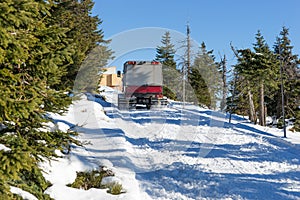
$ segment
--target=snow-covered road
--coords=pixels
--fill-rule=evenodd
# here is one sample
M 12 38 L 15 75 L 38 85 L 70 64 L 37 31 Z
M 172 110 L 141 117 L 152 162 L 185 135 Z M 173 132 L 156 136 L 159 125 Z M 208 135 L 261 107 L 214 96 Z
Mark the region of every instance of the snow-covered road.
M 66 116 L 53 116 L 62 125 L 77 125 L 77 131 L 81 133 L 79 139 L 91 142 L 83 148 L 78 147 L 74 149 L 68 161 L 61 161 L 53 164 L 47 177 L 54 185 L 47 191 L 57 199 L 211 199 L 300 199 L 300 145 L 289 142 L 275 135 L 279 134 L 280 130 L 256 126 L 249 123 L 243 118 L 234 115 L 233 124 L 228 124 L 228 120 L 224 114 L 191 106 L 174 105 L 165 109 L 120 111 L 110 105 L 104 106 L 107 115 L 103 115 L 102 108 L 98 103 L 82 100 L 74 103 Z M 120 180 L 127 192 L 119 196 L 110 195 L 100 190 L 80 191 L 63 186 L 73 179 L 76 170 L 88 169 L 100 165 L 105 165 L 116 172 L 116 178 Z M 71 175 L 58 179 L 57 177 L 68 169 Z M 288 133 L 296 140 L 300 138 L 298 133 Z M 62 195 L 62 190 L 69 190 L 68 195 Z
M 110 117 L 114 118 L 119 126 L 124 132 L 126 140 L 133 147 L 134 151 L 130 158 L 139 158 L 135 165 L 148 166 L 137 171 L 137 178 L 150 196 L 154 199 L 162 198 L 169 199 L 203 199 L 207 198 L 216 199 L 232 198 L 237 199 L 277 199 L 300 198 L 300 177 L 299 146 L 287 143 L 267 132 L 251 126 L 243 119 L 236 118 L 233 125 L 227 124 L 226 117 L 218 113 L 193 107 L 183 109 L 178 108 L 155 111 L 138 111 L 107 113 Z

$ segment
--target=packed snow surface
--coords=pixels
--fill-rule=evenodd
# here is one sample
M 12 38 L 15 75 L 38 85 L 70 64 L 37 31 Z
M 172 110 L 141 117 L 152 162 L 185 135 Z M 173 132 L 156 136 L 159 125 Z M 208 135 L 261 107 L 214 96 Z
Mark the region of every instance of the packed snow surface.
M 228 124 L 228 116 L 222 113 L 200 108 L 196 106 L 173 103 L 165 108 L 154 108 L 150 110 L 133 110 L 119 111 L 114 105 L 114 91 L 105 92 L 110 103 L 88 97 L 74 102 L 67 113 L 62 116 L 53 114 L 52 117 L 62 129 L 72 128 L 79 132 L 78 140 L 88 143 L 83 147 L 73 146 L 70 154 L 49 163 L 45 162 L 40 165 L 45 169 L 45 177 L 53 184 L 46 192 L 56 200 L 101 200 L 120 199 L 124 200 L 171 199 L 293 199 L 300 199 L 300 133 L 288 131 L 288 139 L 282 138 L 282 130 L 252 125 L 245 118 L 233 115 L 232 124 Z M 122 184 L 125 193 L 118 195 L 108 194 L 105 189 L 81 190 L 65 186 L 75 180 L 76 172 L 97 168 L 99 166 L 105 166 L 115 172 L 115 177 L 106 179 L 105 181 L 116 181 Z

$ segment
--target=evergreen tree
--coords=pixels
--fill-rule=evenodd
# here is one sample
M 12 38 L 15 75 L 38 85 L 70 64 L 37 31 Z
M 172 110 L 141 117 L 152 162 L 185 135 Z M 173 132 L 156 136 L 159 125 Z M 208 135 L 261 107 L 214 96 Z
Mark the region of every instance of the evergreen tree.
M 278 63 L 274 54 L 269 48 L 259 30 L 256 35 L 256 42 L 254 45 L 254 52 L 249 49 L 242 49 L 237 51 L 238 55 L 238 63 L 235 67 L 237 73 L 244 77 L 245 81 L 247 85 L 249 104 L 249 117 L 251 121 L 256 122 L 256 105 L 259 104 L 259 121 L 260 125 L 266 125 L 266 114 L 265 99 L 268 94 L 266 96 L 266 91 L 273 91 L 274 88 L 276 88 L 276 82 L 278 75 Z
M 245 96 L 248 102 L 247 104 L 248 110 L 247 115 L 248 113 L 249 119 L 250 121 L 255 123 L 257 122 L 256 109 L 253 93 L 255 92 L 253 90 L 254 86 L 249 75 L 248 77 L 247 75 L 248 74 L 243 71 L 246 69 L 251 68 L 251 61 L 253 60 L 251 54 L 253 54 L 250 49 L 236 50 L 231 46 L 237 58 L 237 63 L 234 67 L 234 72 L 236 72 L 235 76 L 239 78 L 236 78 L 234 89 L 235 88 L 240 88 L 234 90 L 239 93 L 237 94 L 233 93 L 235 94 L 232 95 L 241 97 L 238 102 L 244 102 Z
M 213 50 L 209 51 L 206 50 L 206 46 L 204 42 L 201 45 L 200 50 L 197 55 L 192 66 L 191 72 L 189 77 L 189 81 L 197 94 L 195 95 L 202 99 L 198 99 L 199 104 L 203 104 L 209 107 L 215 109 L 217 101 L 219 97 L 221 86 L 221 75 L 218 69 L 219 65 L 215 63 L 215 58 L 213 54 Z M 197 82 L 199 84 L 193 84 Z M 207 89 L 205 89 L 208 88 L 208 92 Z
M 176 52 L 174 49 L 174 45 L 171 42 L 171 38 L 170 33 L 168 30 L 162 37 L 162 41 L 161 39 L 162 46 L 158 46 L 156 49 L 156 53 L 157 52 L 155 60 L 159 61 L 160 62 L 165 66 L 163 67 L 169 67 L 175 69 L 176 69 L 176 63 L 174 59 L 174 56 Z
M 56 56 L 58 52 L 52 52 L 50 44 L 55 45 L 63 32 L 56 31 L 56 27 L 46 27 L 42 20 L 48 13 L 49 5 L 42 1 L 25 0 L 23 1 L 2 1 L 0 4 L 0 36 L 0 93 L 1 97 L 0 102 L 0 121 L 2 125 L 0 136 L 0 142 L 11 149 L 10 151 L 0 151 L 1 158 L 0 162 L 1 189 L 0 193 L 1 199 L 6 198 L 12 198 L 9 189 L 9 185 L 15 185 L 23 181 L 22 172 L 29 172 L 36 167 L 38 162 L 42 158 L 39 156 L 50 156 L 52 147 L 44 144 L 51 144 L 57 145 L 55 138 L 51 138 L 47 133 L 43 134 L 37 130 L 42 127 L 42 123 L 47 121 L 43 117 L 46 109 L 50 109 L 50 102 L 54 110 L 59 108 L 56 102 L 65 103 L 53 96 L 54 92 L 50 87 L 52 81 L 58 82 L 61 75 L 65 73 L 64 68 L 60 68 L 52 58 L 59 60 L 65 55 Z M 32 182 L 44 185 L 46 183 L 40 174 L 39 179 Z M 42 192 L 36 190 L 34 194 L 38 196 L 37 194 L 47 198 Z M 57 96 L 64 95 L 58 91 Z M 38 140 L 43 136 L 46 140 Z M 52 73 L 58 74 L 52 78 Z M 42 144 L 41 141 L 46 143 Z
M 51 159 L 57 155 L 53 151 L 67 147 L 71 142 L 80 145 L 72 136 L 77 134 L 72 132 L 50 131 L 45 124 L 51 120 L 46 117 L 48 112 L 59 113 L 63 112 L 71 102 L 66 92 L 68 88 L 66 85 L 74 80 L 74 74 L 70 75 L 75 67 L 69 67 L 73 64 L 79 65 L 92 47 L 98 45 L 99 32 L 93 31 L 97 24 L 95 19 L 93 28 L 86 29 L 78 34 L 70 34 L 74 29 L 70 26 L 64 26 L 63 23 L 69 23 L 57 17 L 57 9 L 64 9 L 64 13 L 75 13 L 71 8 L 62 8 L 63 4 L 71 1 L 57 1 L 13 0 L 5 0 L 0 3 L 0 108 L 0 143 L 11 149 L 10 151 L 0 151 L 0 199 L 11 199 L 16 198 L 10 193 L 9 185 L 19 187 L 33 194 L 39 199 L 50 199 L 43 192 L 50 185 L 45 180 L 37 164 L 45 158 Z M 82 10 L 78 9 L 76 14 L 80 15 L 80 11 L 91 10 L 91 1 L 73 1 L 83 6 Z M 76 27 L 85 27 L 89 18 L 77 22 Z M 87 40 L 91 36 L 87 33 L 92 33 L 93 39 Z M 86 50 L 78 50 L 85 46 Z M 84 12 L 87 16 L 88 12 Z
M 256 100 L 257 102 L 257 93 L 255 89 L 255 84 L 249 81 L 246 77 L 241 74 L 237 72 L 234 75 L 233 79 L 229 82 L 229 91 L 230 93 L 226 103 L 228 108 L 225 110 L 231 112 L 229 113 L 234 113 L 245 116 L 249 115 L 249 120 L 255 123 L 257 122 L 257 117 L 256 113 L 257 105 Z M 237 71 L 236 68 L 235 71 Z
M 259 30 L 256 35 L 256 42 L 254 45 L 255 56 L 254 61 L 255 65 L 252 66 L 255 74 L 255 76 L 253 76 L 254 80 L 258 80 L 259 86 L 259 118 L 260 116 L 259 124 L 265 126 L 266 124 L 266 114 L 267 116 L 265 104 L 266 92 L 267 91 L 272 94 L 272 93 L 277 87 L 277 82 L 279 75 L 279 66 L 275 55 L 269 48 Z
M 284 88 L 285 111 L 288 118 L 295 118 L 296 122 L 296 128 L 300 123 L 299 113 L 300 97 L 300 72 L 299 67 L 300 61 L 298 55 L 294 55 L 292 51 L 293 51 L 293 47 L 289 38 L 289 30 L 285 27 L 283 27 L 279 37 L 277 37 L 276 42 L 274 46 L 274 52 L 278 55 L 278 59 L 280 62 L 282 68 Z M 276 116 L 279 117 L 282 115 L 281 111 L 281 107 L 282 103 L 281 100 L 281 93 L 278 89 L 275 96 L 277 101 L 273 102 L 273 107 L 277 109 Z
M 86 92 L 95 93 L 99 92 L 98 89 L 100 82 L 101 76 L 101 72 L 105 71 L 103 67 L 106 66 L 108 58 L 109 58 L 111 53 L 107 51 L 107 47 L 99 45 L 90 52 L 89 53 L 86 58 L 82 63 L 80 69 L 77 73 L 76 82 L 74 83 L 73 92 L 77 93 L 78 92 Z
M 99 68 L 105 66 L 108 59 L 112 58 L 112 51 L 108 49 L 107 44 L 110 42 L 103 39 L 104 35 L 102 30 L 98 28 L 103 22 L 96 16 L 91 16 L 91 12 L 94 5 L 94 2 L 91 0 L 54 0 L 54 5 L 51 10 L 51 17 L 49 21 L 49 25 L 57 25 L 61 28 L 67 29 L 65 41 L 68 41 L 74 50 L 71 54 L 72 62 L 67 61 L 67 72 L 62 78 L 63 85 L 58 86 L 61 87 L 72 87 L 76 78 L 78 72 L 84 61 L 85 61 L 85 65 L 83 70 L 87 75 L 91 71 L 95 70 L 99 70 Z M 98 52 L 97 63 L 90 59 L 86 60 L 88 55 L 91 53 L 95 54 L 95 52 Z M 93 62 L 94 65 L 88 65 L 92 66 L 93 70 L 89 68 L 85 68 L 87 62 Z M 90 77 L 85 76 L 85 80 L 98 80 L 97 77 Z M 98 73 L 91 73 L 94 74 L 98 75 Z
M 230 114 L 235 113 L 240 115 L 245 116 L 249 115 L 249 102 L 247 98 L 245 98 L 248 94 L 247 82 L 245 81 L 244 77 L 240 75 L 234 71 L 232 79 L 229 82 L 229 86 L 228 88 L 229 92 L 228 96 L 226 100 L 226 111 L 230 113 Z
M 162 42 L 162 46 L 158 46 L 156 49 L 156 56 L 155 60 L 161 62 L 163 66 L 163 81 L 164 85 L 163 90 L 163 95 L 175 100 L 177 97 L 176 91 L 180 77 L 178 76 L 178 72 L 176 69 L 176 63 L 174 59 L 175 53 L 174 46 L 171 42 L 171 39 L 170 32 L 167 31 L 162 37 L 161 44 Z
M 193 90 L 194 93 L 197 99 L 197 102 L 200 106 L 211 107 L 211 98 L 210 94 L 209 89 L 206 82 L 202 76 L 198 68 L 192 67 L 189 76 L 190 85 L 192 86 Z

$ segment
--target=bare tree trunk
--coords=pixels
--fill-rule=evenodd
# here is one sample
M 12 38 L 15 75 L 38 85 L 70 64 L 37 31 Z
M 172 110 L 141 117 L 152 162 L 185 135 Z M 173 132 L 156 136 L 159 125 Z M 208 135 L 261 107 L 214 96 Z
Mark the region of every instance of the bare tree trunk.
M 249 108 L 249 117 L 250 121 L 255 123 L 256 124 L 257 119 L 254 105 L 253 98 L 250 88 L 248 88 L 248 92 Z
M 223 81 L 222 90 L 222 99 L 220 107 L 221 111 L 225 111 L 224 110 L 226 106 L 227 90 L 227 86 L 226 75 L 227 71 L 226 66 L 226 57 L 225 54 L 223 60 L 221 57 L 222 73 L 222 83 Z
M 262 80 L 259 87 L 260 89 L 259 95 L 260 93 L 259 109 L 259 123 L 261 126 L 265 126 L 266 121 L 265 116 L 265 112 L 264 97 L 264 84 Z
M 280 91 L 277 96 L 276 94 L 277 99 L 275 100 L 277 101 L 276 108 L 276 119 L 280 118 L 280 117 L 282 113 L 282 101 Z
M 264 108 L 264 115 L 265 113 L 264 117 L 265 121 L 265 125 L 267 125 L 266 121 L 267 115 L 268 111 L 267 113 L 267 107 L 265 103 Z

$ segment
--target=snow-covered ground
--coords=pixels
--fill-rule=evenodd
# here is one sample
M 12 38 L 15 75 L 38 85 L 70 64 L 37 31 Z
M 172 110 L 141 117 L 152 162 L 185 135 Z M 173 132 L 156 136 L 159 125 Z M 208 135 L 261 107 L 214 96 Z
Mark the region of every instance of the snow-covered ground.
M 82 147 L 73 147 L 71 154 L 50 163 L 41 164 L 46 172 L 45 177 L 54 184 L 46 191 L 54 198 L 58 200 L 115 199 L 129 200 L 164 199 L 286 199 L 300 199 L 300 133 L 288 132 L 288 139 L 282 138 L 282 130 L 252 125 L 243 117 L 233 116 L 232 124 L 228 124 L 228 117 L 224 114 L 188 105 L 183 108 L 182 105 L 173 103 L 169 107 L 160 109 L 120 111 L 114 107 L 116 93 L 111 90 L 105 92 L 107 101 L 113 102 L 100 105 L 102 101 L 90 101 L 83 97 L 80 101 L 75 101 L 65 116 L 52 115 L 61 129 L 67 129 L 74 126 L 80 134 L 77 139 L 90 143 Z M 121 182 L 126 192 L 115 196 L 107 193 L 105 189 L 79 190 L 65 186 L 75 180 L 76 172 L 96 168 L 103 165 L 115 171 L 114 181 Z

